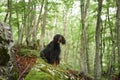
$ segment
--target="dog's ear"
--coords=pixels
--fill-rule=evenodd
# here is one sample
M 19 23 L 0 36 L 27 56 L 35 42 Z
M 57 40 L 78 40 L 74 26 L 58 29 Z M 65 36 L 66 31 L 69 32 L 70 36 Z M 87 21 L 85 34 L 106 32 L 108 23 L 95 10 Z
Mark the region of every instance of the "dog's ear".
M 61 35 L 62 39 L 62 43 L 61 41 L 62 44 L 66 44 L 66 41 L 64 37 L 62 36 Z

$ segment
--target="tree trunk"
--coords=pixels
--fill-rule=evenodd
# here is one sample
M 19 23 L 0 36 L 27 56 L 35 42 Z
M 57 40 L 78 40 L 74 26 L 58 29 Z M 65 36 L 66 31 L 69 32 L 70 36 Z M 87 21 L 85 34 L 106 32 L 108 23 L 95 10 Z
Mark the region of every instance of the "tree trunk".
M 117 35 L 117 46 L 118 52 L 117 50 L 118 56 L 118 64 L 120 64 L 120 0 L 116 0 L 117 9 L 116 18 L 116 23 Z M 119 69 L 118 71 L 120 71 L 120 66 L 119 66 L 118 70 Z
M 7 21 L 7 17 L 9 21 L 10 22 L 8 22 L 12 30 L 11 24 L 12 18 L 12 16 L 11 18 L 12 14 L 11 11 L 12 13 L 12 0 L 7 0 L 7 12 L 5 17 L 4 20 L 5 24 Z
M 17 19 L 17 25 L 18 33 L 18 37 L 17 44 L 20 45 L 22 44 L 23 34 L 23 30 L 24 32 L 23 27 L 24 26 L 20 25 L 19 18 L 18 8 L 16 6 L 15 10 Z M 17 5 L 17 2 L 16 3 Z
M 63 10 L 63 36 L 65 37 L 66 36 L 66 32 L 67 22 L 67 10 L 65 10 L 67 9 Z M 63 46 L 62 45 L 63 50 L 62 48 L 62 58 L 63 62 L 67 62 L 67 57 L 66 59 L 67 55 L 65 51 L 65 48 L 67 47 Z
M 6 23 L 8 16 L 10 13 L 11 4 L 9 3 L 11 3 L 10 0 L 7 0 L 7 11 L 6 15 L 4 19 L 5 24 Z
M 45 0 L 45 5 L 44 9 L 45 11 L 44 12 L 42 21 L 41 26 L 41 30 L 40 43 L 40 50 L 44 48 L 44 42 L 45 32 L 46 20 L 47 16 L 47 12 L 48 8 L 47 10 L 48 3 L 47 0 Z
M 98 11 L 97 18 L 96 31 L 95 37 L 96 45 L 95 55 L 94 66 L 94 78 L 95 80 L 99 80 L 101 77 L 101 64 L 100 60 L 101 62 L 100 54 L 101 56 L 100 51 L 100 32 L 101 22 L 101 18 L 102 4 L 102 0 L 98 0 Z
M 37 38 L 37 26 L 35 25 L 36 23 L 36 14 L 33 14 L 33 19 L 32 23 L 33 27 L 32 40 L 32 45 L 34 45 Z M 35 6 L 34 4 L 33 9 L 36 13 L 36 5 Z
M 12 31 L 12 0 L 7 1 L 9 2 L 9 24 L 11 28 Z
M 104 41 L 105 34 L 102 34 L 102 32 L 105 32 L 105 27 L 104 29 L 103 25 L 100 26 L 103 28 L 100 28 L 100 62 L 101 70 L 101 74 L 102 76 L 103 68 L 103 61 L 102 61 L 104 50 L 105 52 L 105 44 L 104 46 L 105 42 L 105 39 Z M 101 24 L 102 24 L 102 23 L 101 22 Z
M 31 20 L 32 20 L 31 17 L 31 13 L 32 9 L 31 11 L 31 5 L 30 7 L 31 0 L 27 0 L 29 1 L 27 7 L 26 9 L 25 7 L 25 11 L 24 15 L 25 13 L 24 17 L 25 23 L 24 22 L 25 31 L 26 35 L 25 33 L 26 39 L 26 45 L 29 46 L 30 46 L 30 40 L 31 36 L 29 32 L 30 32 L 30 28 L 32 23 Z M 26 16 L 27 14 L 27 18 Z
M 41 6 L 38 19 L 37 22 L 36 26 L 37 28 L 39 24 L 41 19 L 41 14 L 43 9 L 44 1 L 46 0 L 42 0 Z
M 111 38 L 112 42 L 112 46 L 111 59 L 112 57 L 111 61 L 110 70 L 109 69 L 110 74 L 113 74 L 115 71 L 115 66 L 114 66 L 116 62 L 115 48 L 116 47 L 115 42 L 116 42 L 115 39 L 115 33 L 112 29 L 112 25 L 113 27 L 111 20 L 110 22 L 110 18 L 109 15 L 110 17 L 109 12 L 109 2 L 108 4 L 107 13 L 108 17 L 108 21 L 109 25 L 110 33 L 112 40 Z M 114 29 L 115 29 L 115 28 L 114 27 Z
M 87 12 L 88 6 L 89 8 L 89 2 L 91 1 L 87 0 L 86 0 L 86 4 L 85 6 L 85 1 L 83 0 L 81 0 L 80 4 L 81 2 L 81 19 L 82 27 L 81 40 L 81 47 L 80 51 L 81 49 L 80 53 L 81 51 L 80 56 L 80 62 L 81 66 L 80 64 L 81 68 L 81 71 L 85 73 L 86 75 L 88 73 L 89 69 L 89 64 L 88 53 L 87 49 L 88 50 L 87 46 L 88 44 L 87 45 L 86 31 L 86 27 L 85 23 Z

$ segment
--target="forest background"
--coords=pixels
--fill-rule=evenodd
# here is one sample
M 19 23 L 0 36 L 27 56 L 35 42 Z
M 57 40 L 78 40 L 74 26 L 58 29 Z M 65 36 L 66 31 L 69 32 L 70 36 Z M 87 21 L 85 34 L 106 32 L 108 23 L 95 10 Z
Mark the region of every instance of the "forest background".
M 44 48 L 44 46 L 48 44 L 52 39 L 55 34 L 62 34 L 66 38 L 66 42 L 67 42 L 66 46 L 61 46 L 61 64 L 65 64 L 69 65 L 75 70 L 82 71 L 86 74 L 90 74 L 94 75 L 95 80 L 101 76 L 102 75 L 110 75 L 115 73 L 119 73 L 120 69 L 120 16 L 120 0 L 1 0 L 0 3 L 0 21 L 3 22 L 7 23 L 11 26 L 13 34 L 14 42 L 17 45 L 23 45 L 36 47 L 38 51 L 39 51 Z

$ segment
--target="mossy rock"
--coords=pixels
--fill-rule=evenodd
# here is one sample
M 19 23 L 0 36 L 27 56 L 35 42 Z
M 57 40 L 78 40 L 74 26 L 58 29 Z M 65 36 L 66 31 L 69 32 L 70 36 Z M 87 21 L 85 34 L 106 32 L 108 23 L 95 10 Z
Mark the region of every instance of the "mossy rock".
M 39 59 L 38 59 L 36 63 L 32 69 L 30 71 L 26 77 L 25 80 L 70 80 L 67 78 L 69 78 L 66 70 L 62 69 L 60 66 L 56 67 L 54 67 L 48 64 L 43 60 L 41 58 Z
M 13 56 L 14 58 L 13 49 L 14 44 L 13 39 L 11 28 L 10 26 L 4 23 L 0 22 L 0 80 L 2 79 L 3 80 L 16 80 L 14 77 L 15 73 L 14 75 L 15 71 L 14 73 L 14 68 L 15 66 L 13 64 L 14 59 Z
M 55 80 L 50 74 L 43 72 L 36 72 L 35 70 L 31 70 L 29 74 L 30 75 L 26 75 L 28 76 L 24 79 L 27 80 L 35 80 L 33 79 L 38 80 Z
M 0 65 L 6 65 L 8 62 L 10 58 L 9 54 L 7 54 L 8 50 L 4 48 L 0 48 Z

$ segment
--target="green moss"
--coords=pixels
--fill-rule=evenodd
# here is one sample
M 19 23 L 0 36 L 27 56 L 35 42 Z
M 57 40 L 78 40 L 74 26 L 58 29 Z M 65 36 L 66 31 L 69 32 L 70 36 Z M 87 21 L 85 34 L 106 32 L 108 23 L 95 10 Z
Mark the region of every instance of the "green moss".
M 67 71 L 60 67 L 61 66 L 55 67 L 54 67 L 48 64 L 43 60 L 41 58 L 37 60 L 36 65 L 34 65 L 34 66 L 30 71 L 28 75 L 26 76 L 25 80 L 68 80 L 68 76 Z
M 31 70 L 29 74 L 30 75 L 26 75 L 28 76 L 24 79 L 27 80 L 35 80 L 33 79 L 38 80 L 55 80 L 50 74 L 43 72 L 38 72 L 40 71 L 36 72 L 36 70 Z
M 17 80 L 19 75 L 17 69 L 15 65 L 14 66 L 13 70 L 14 72 L 14 77 L 13 75 L 14 80 Z
M 21 55 L 30 56 L 28 57 L 36 56 L 34 57 L 39 57 L 39 52 L 37 50 L 33 50 L 25 48 L 21 48 L 19 52 L 17 52 Z

